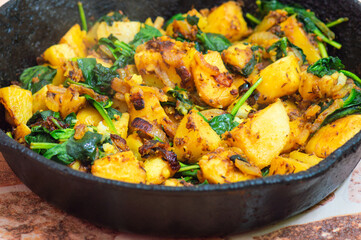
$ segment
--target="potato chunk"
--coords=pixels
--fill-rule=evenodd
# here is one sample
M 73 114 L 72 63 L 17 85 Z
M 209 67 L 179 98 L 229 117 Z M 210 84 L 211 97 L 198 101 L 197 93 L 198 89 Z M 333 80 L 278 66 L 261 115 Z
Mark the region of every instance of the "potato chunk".
M 106 38 L 110 36 L 112 34 L 121 41 L 128 43 L 134 39 L 134 37 L 140 30 L 141 25 L 140 22 L 134 21 L 125 22 L 115 21 L 112 26 L 110 26 L 105 22 L 101 22 L 97 27 L 97 36 L 98 40 L 101 38 Z
M 140 162 L 136 159 L 131 151 L 127 151 L 125 152 L 120 152 L 116 154 L 104 157 L 95 161 L 91 169 L 92 174 L 99 177 L 121 181 L 125 182 L 136 183 L 146 183 L 146 174 L 145 170 L 141 167 Z
M 164 160 L 160 157 L 153 157 L 145 160 L 143 166 L 146 172 L 146 180 L 147 184 L 160 184 L 164 182 L 166 180 L 174 175 L 176 171 L 172 170 L 172 169 L 168 162 Z
M 272 159 L 279 155 L 287 142 L 290 131 L 289 120 L 284 106 L 279 99 L 277 102 L 270 105 L 266 108 L 258 112 L 251 118 L 247 119 L 237 127 L 227 134 L 226 137 L 231 145 L 237 147 L 241 148 L 252 163 L 261 169 L 267 166 L 271 163 Z
M 216 33 L 221 34 L 228 38 L 231 41 L 236 41 L 247 35 L 249 32 L 246 22 L 243 17 L 242 12 L 240 5 L 233 1 L 228 2 L 224 3 L 218 7 L 209 14 L 207 18 L 207 24 L 204 28 L 204 32 Z
M 295 45 L 301 48 L 306 56 L 307 61 L 311 64 L 315 63 L 315 62 L 321 58 L 321 57 L 318 50 L 310 41 L 307 35 L 307 34 L 302 28 L 299 23 L 296 19 L 294 15 L 293 16 L 286 18 L 288 19 L 280 24 L 281 28 L 281 29 L 285 34 L 285 35 L 289 40 L 291 42 Z
M 242 73 L 242 70 L 251 59 L 253 55 L 253 52 L 250 44 L 240 43 L 233 45 L 227 49 L 222 52 L 222 58 L 225 63 L 230 65 L 234 67 L 238 72 Z
M 48 86 L 46 85 L 33 95 L 33 113 L 34 113 L 38 111 L 43 111 L 48 109 L 45 102 L 48 90 Z
M 21 143 L 25 143 L 25 136 L 29 135 L 31 132 L 30 128 L 25 124 L 21 123 L 20 125 L 15 128 L 14 133 L 14 139 L 19 142 Z
M 26 124 L 29 119 L 30 119 L 32 115 L 33 101 L 31 92 L 14 85 L 6 87 L 0 89 L 0 101 L 4 106 L 7 112 L 6 120 L 12 125 L 17 126 L 21 124 Z
M 286 174 L 296 173 L 298 172 L 307 170 L 307 169 L 311 166 L 307 164 L 299 161 L 295 159 L 282 157 L 277 157 L 272 160 L 269 171 L 269 175 Z
M 307 164 L 311 167 L 317 164 L 324 159 L 316 156 L 313 154 L 308 154 L 297 151 L 294 151 L 289 154 L 290 159 L 291 158 L 297 160 L 303 163 Z
M 87 126 L 97 126 L 103 119 L 101 115 L 99 113 L 95 108 L 91 106 L 87 106 L 79 111 L 77 114 L 77 120 L 78 120 L 76 125 L 83 124 Z
M 67 44 L 64 43 L 60 44 L 54 45 L 45 50 L 42 57 L 52 65 L 61 67 L 64 63 L 70 59 L 78 57 L 74 50 Z
M 287 56 L 282 58 L 271 64 L 261 71 L 257 76 L 252 78 L 252 82 L 253 84 L 257 81 L 260 76 L 264 79 L 257 89 L 261 95 L 259 101 L 262 103 L 271 103 L 276 99 L 283 96 L 292 94 L 298 90 L 300 81 L 300 71 L 297 59 L 292 53 Z
M 68 44 L 74 51 L 78 57 L 84 58 L 87 54 L 87 50 L 85 45 L 84 40 L 86 36 L 86 32 L 81 30 L 80 26 L 79 24 L 75 24 L 74 26 L 69 29 L 67 33 L 63 36 L 59 43 L 61 44 L 64 43 Z
M 202 100 L 212 107 L 221 108 L 227 107 L 229 105 L 235 100 L 238 95 L 238 87 L 234 83 L 232 76 L 228 72 L 223 63 L 220 53 L 212 51 L 207 54 L 203 56 L 201 53 L 197 52 L 194 57 L 195 60 L 192 65 L 192 73 L 197 90 L 199 95 Z
M 193 83 L 190 71 L 190 67 L 193 57 L 196 52 L 195 48 L 193 48 L 191 44 L 184 42 L 176 41 L 165 36 L 147 42 L 137 47 L 136 53 L 134 57 L 135 63 L 138 70 L 143 76 L 154 74 L 162 81 L 164 85 L 173 88 L 177 85 L 189 89 L 193 89 Z
M 199 165 L 202 171 L 197 175 L 201 181 L 207 180 L 210 184 L 219 184 L 243 181 L 255 178 L 254 176 L 243 173 L 238 169 L 230 158 L 235 155 L 243 155 L 242 151 L 237 148 L 232 148 L 226 149 L 221 147 L 212 152 L 211 152 L 201 157 L 199 161 Z
M 174 151 L 177 155 L 180 161 L 187 161 L 193 163 L 197 162 L 201 156 L 211 151 L 214 151 L 220 144 L 221 140 L 219 136 L 210 126 L 198 113 L 198 111 L 192 110 L 182 119 L 177 129 L 176 134 L 174 140 Z
M 45 101 L 47 108 L 55 112 L 60 112 L 61 116 L 64 118 L 69 114 L 74 112 L 75 113 L 76 113 L 82 108 L 86 105 L 86 101 L 85 97 L 79 96 L 79 92 L 71 87 L 67 88 L 57 86 L 49 85 L 48 86 L 48 90 L 47 95 Z
M 167 101 L 167 96 L 163 95 L 158 89 L 150 87 L 142 86 L 134 86 L 130 89 L 130 93 L 125 93 L 125 98 L 128 106 L 130 117 L 131 122 L 136 118 L 142 118 L 147 120 L 152 123 L 156 122 L 155 123 L 163 127 L 165 131 L 169 137 L 173 138 L 176 130 L 176 124 L 168 117 L 160 103 L 160 100 Z
M 318 130 L 315 135 L 311 138 L 306 146 L 306 153 L 312 153 L 321 158 L 325 158 L 338 148 L 345 144 L 349 140 L 361 130 L 361 115 L 351 115 L 346 117 L 339 119 L 334 122 L 327 125 Z

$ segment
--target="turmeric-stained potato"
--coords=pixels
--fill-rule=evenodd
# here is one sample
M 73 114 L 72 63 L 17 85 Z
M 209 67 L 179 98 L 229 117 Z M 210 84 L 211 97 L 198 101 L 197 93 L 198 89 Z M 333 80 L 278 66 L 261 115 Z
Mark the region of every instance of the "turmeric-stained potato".
M 209 152 L 213 151 L 220 145 L 221 141 L 219 136 L 210 126 L 198 113 L 199 112 L 195 110 L 191 110 L 182 120 L 179 125 L 176 132 L 174 139 L 174 151 L 180 161 L 187 161 L 191 163 L 197 162 L 201 156 Z
M 236 41 L 247 35 L 249 32 L 246 22 L 243 17 L 242 12 L 240 5 L 233 1 L 230 1 L 223 4 L 216 8 L 208 15 L 207 20 L 207 24 L 204 28 L 204 32 L 216 33 L 221 34 L 228 38 L 231 41 Z
M 344 87 L 346 83 L 347 77 L 342 73 L 335 72 L 334 74 L 330 75 L 325 75 L 321 78 L 318 77 L 311 73 L 308 73 L 306 70 L 301 72 L 301 79 L 299 87 L 299 92 L 304 100 L 312 100 L 321 99 L 329 97 L 333 97 L 335 95 L 339 94 L 340 90 Z
M 32 109 L 33 113 L 34 113 L 38 111 L 43 111 L 48 109 L 45 102 L 47 94 L 48 88 L 47 84 L 32 96 L 33 100 L 33 111 Z
M 197 52 L 194 57 L 194 61 L 192 65 L 192 73 L 195 84 L 199 95 L 202 100 L 212 107 L 221 108 L 227 107 L 229 105 L 235 100 L 238 95 L 238 87 L 234 83 L 232 76 L 228 72 L 223 63 L 220 53 L 214 51 L 210 51 L 209 53 L 203 56 L 201 53 Z
M 313 154 L 311 154 L 303 153 L 298 151 L 294 151 L 289 154 L 289 158 L 291 158 L 299 161 L 303 163 L 307 164 L 311 167 L 317 164 L 324 159 L 322 158 L 320 158 Z
M 243 173 L 237 168 L 232 160 L 233 157 L 237 157 L 243 155 L 242 151 L 237 148 L 224 148 L 220 147 L 214 151 L 202 156 L 198 162 L 201 170 L 198 176 L 201 181 L 207 180 L 209 183 L 214 184 L 232 183 L 233 182 L 243 181 L 255 178 L 254 176 L 247 174 Z
M 346 117 L 339 119 L 325 126 L 318 130 L 315 134 L 309 141 L 306 146 L 306 153 L 312 153 L 321 158 L 325 158 L 338 148 L 340 147 L 353 137 L 356 134 L 361 130 L 361 115 L 351 115 Z
M 67 33 L 63 36 L 59 43 L 65 43 L 67 44 L 73 49 L 77 56 L 82 58 L 86 56 L 87 52 L 86 47 L 84 42 L 86 34 L 86 32 L 81 30 L 80 26 L 79 24 L 75 24 L 74 26 L 69 29 Z
M 103 121 L 103 118 L 95 108 L 91 106 L 88 106 L 80 110 L 79 111 L 77 114 L 77 125 L 82 124 L 86 125 L 87 126 L 96 126 L 100 123 L 99 122 Z
M 139 32 L 141 26 L 140 22 L 134 21 L 125 22 L 116 21 L 111 25 L 113 26 L 109 26 L 106 22 L 101 22 L 97 28 L 97 36 L 98 40 L 101 38 L 106 38 L 110 36 L 112 34 L 121 41 L 128 43 L 133 40 L 135 35 Z
M 64 70 L 62 66 L 50 66 L 53 68 L 57 70 L 57 72 L 53 79 L 52 84 L 56 86 L 58 86 L 64 83 L 65 79 L 66 79 L 64 75 Z
M 307 34 L 302 28 L 294 15 L 290 17 L 288 17 L 288 19 L 280 24 L 282 30 L 291 43 L 301 48 L 306 56 L 307 61 L 311 64 L 315 63 L 315 62 L 321 58 L 318 48 L 315 47 L 310 41 L 307 35 Z
M 104 157 L 95 161 L 91 169 L 92 174 L 99 177 L 121 181 L 125 182 L 136 183 L 146 183 L 146 174 L 145 170 L 141 167 L 140 162 L 136 159 L 131 151 L 127 151 L 125 152 L 120 152 L 116 154 Z
M 13 126 L 17 126 L 21 124 L 26 124 L 29 119 L 31 118 L 32 114 L 32 109 L 33 101 L 31 92 L 14 85 L 10 85 L 12 86 L 1 88 L 0 91 L 0 101 L 4 106 L 7 112 L 6 120 Z
M 186 181 L 173 178 L 169 179 L 168 179 L 162 184 L 165 186 L 178 187 L 187 186 L 191 186 L 192 184 L 186 182 Z
M 162 81 L 164 85 L 173 88 L 177 85 L 184 88 L 191 89 L 193 88 L 193 83 L 190 71 L 190 67 L 193 57 L 196 52 L 195 47 L 194 49 L 190 43 L 177 41 L 166 36 L 165 36 L 149 41 L 146 43 L 138 46 L 134 58 L 136 66 L 141 75 L 155 74 Z
M 45 50 L 45 51 L 43 55 L 44 60 L 48 61 L 51 65 L 56 66 L 61 66 L 67 61 L 70 59 L 78 57 L 77 53 L 67 44 L 64 43 L 60 44 L 54 45 Z
M 247 40 L 249 42 L 253 44 L 261 46 L 265 48 L 266 49 L 279 40 L 279 37 L 276 35 L 270 32 L 255 32 L 249 36 Z
M 130 93 L 125 94 L 125 98 L 128 106 L 130 117 L 131 122 L 136 118 L 142 118 L 147 120 L 152 123 L 156 122 L 155 123 L 163 127 L 165 131 L 170 138 L 173 138 L 176 130 L 176 124 L 168 117 L 160 103 L 160 100 L 165 103 L 167 100 L 167 96 L 161 93 L 158 89 L 150 87 L 144 86 L 134 86 L 130 89 Z
M 310 133 L 309 129 L 305 126 L 307 126 L 305 120 L 301 117 L 299 117 L 289 122 L 290 128 L 290 132 L 288 140 L 282 151 L 284 153 L 298 148 L 305 145 L 309 137 Z
M 146 172 L 146 180 L 147 184 L 160 184 L 164 182 L 166 180 L 174 175 L 176 171 L 172 169 L 169 163 L 161 158 L 162 157 L 152 157 L 145 160 L 143 166 Z
M 136 132 L 130 134 L 126 139 L 127 144 L 132 152 L 133 152 L 135 156 L 139 161 L 143 161 L 142 157 L 141 159 L 141 154 L 139 152 L 139 146 L 140 148 L 143 144 L 142 140 Z
M 298 90 L 300 81 L 300 70 L 297 59 L 292 53 L 287 56 L 282 58 L 271 64 L 264 69 L 256 76 L 251 79 L 253 84 L 257 81 L 259 77 L 262 77 L 263 79 L 262 83 L 257 87 L 257 89 L 261 95 L 259 101 L 262 103 L 270 103 L 274 101 L 274 100 L 283 96 L 289 95 L 294 93 Z
M 48 90 L 47 95 L 45 101 L 47 108 L 55 112 L 59 112 L 64 119 L 69 113 L 77 113 L 81 108 L 85 107 L 86 103 L 87 103 L 85 97 L 79 96 L 79 92 L 75 89 L 71 87 L 66 88 L 59 86 L 48 85 Z
M 236 71 L 242 74 L 243 72 L 242 70 L 251 59 L 253 55 L 253 52 L 251 48 L 252 45 L 244 43 L 237 43 L 222 52 L 222 58 L 225 64 L 231 65 Z
M 288 13 L 286 11 L 282 10 L 276 10 L 274 11 L 270 11 L 262 20 L 256 27 L 254 31 L 257 33 L 258 32 L 262 32 L 267 31 L 272 27 L 286 20 L 287 18 Z
M 289 120 L 284 106 L 280 100 L 277 101 L 266 108 L 255 113 L 253 117 L 247 119 L 230 132 L 225 134 L 226 139 L 227 138 L 230 145 L 241 148 L 248 158 L 250 162 L 261 169 L 267 166 L 271 163 L 272 159 L 279 155 L 287 142 L 290 131 Z
M 121 116 L 117 115 L 116 115 L 114 120 L 112 120 L 114 124 L 115 128 L 120 136 L 125 139 L 127 138 L 128 132 L 128 128 L 130 116 L 129 113 L 123 113 Z
M 269 175 L 286 174 L 296 173 L 299 172 L 307 170 L 310 166 L 311 165 L 302 162 L 295 159 L 282 157 L 275 157 L 271 162 L 271 164 L 269 170 Z
M 25 124 L 22 123 L 16 127 L 14 131 L 14 139 L 19 142 L 21 143 L 25 143 L 25 136 L 29 135 L 31 132 L 30 128 Z

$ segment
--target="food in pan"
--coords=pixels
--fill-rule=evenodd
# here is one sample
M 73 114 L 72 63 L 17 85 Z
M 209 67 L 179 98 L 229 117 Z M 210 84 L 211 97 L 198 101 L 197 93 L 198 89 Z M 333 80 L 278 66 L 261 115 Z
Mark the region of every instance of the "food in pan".
M 49 159 L 67 165 L 73 169 L 105 178 L 134 183 L 186 186 L 230 183 L 281 174 L 290 174 L 304 171 L 320 162 L 361 130 L 361 80 L 354 74 L 346 70 L 338 57 L 328 56 L 326 46 L 340 48 L 331 27 L 346 20 L 341 18 L 325 25 L 312 11 L 272 1 L 257 1 L 259 9 L 256 17 L 248 13 L 243 17 L 241 6 L 232 0 L 212 9 L 195 10 L 178 14 L 166 21 L 161 17 L 143 23 L 129 19 L 119 10 L 102 17 L 88 30 L 81 3 L 79 4 L 82 26 L 76 24 L 61 38 L 60 42 L 46 49 L 38 60 L 39 65 L 25 69 L 13 85 L 0 89 L 0 100 L 6 111 L 6 119 L 12 126 L 9 136 Z

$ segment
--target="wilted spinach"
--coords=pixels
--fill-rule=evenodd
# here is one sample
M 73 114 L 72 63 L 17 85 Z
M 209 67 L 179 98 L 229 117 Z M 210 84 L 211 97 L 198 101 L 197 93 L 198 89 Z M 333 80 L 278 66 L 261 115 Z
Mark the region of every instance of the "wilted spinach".
M 75 160 L 72 156 L 68 154 L 67 149 L 68 142 L 64 142 L 66 143 L 59 144 L 56 146 L 49 149 L 45 152 L 43 156 L 46 158 L 53 160 L 62 164 L 67 165 L 71 164 Z
M 20 76 L 21 87 L 25 89 L 30 90 L 33 94 L 40 90 L 40 89 L 46 85 L 51 84 L 53 79 L 55 76 L 57 72 L 57 70 L 52 68 L 49 66 L 35 66 L 25 69 L 23 72 Z
M 141 28 L 139 32 L 136 34 L 134 38 L 129 44 L 133 46 L 134 48 L 134 49 L 138 46 L 154 38 L 161 37 L 162 35 L 160 31 L 156 28 L 148 25 L 145 25 L 145 27 Z
M 316 75 L 316 76 L 321 78 L 322 77 L 325 75 L 331 75 L 337 71 L 339 71 L 345 67 L 341 62 L 341 60 L 337 57 L 333 57 L 331 56 L 327 58 L 323 58 L 319 60 L 312 65 L 311 65 L 307 68 L 307 72 Z

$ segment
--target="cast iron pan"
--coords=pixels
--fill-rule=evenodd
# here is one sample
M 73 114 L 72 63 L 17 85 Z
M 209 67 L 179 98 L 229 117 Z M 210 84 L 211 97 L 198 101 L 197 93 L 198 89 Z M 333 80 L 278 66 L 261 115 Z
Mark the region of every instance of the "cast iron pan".
M 48 160 L 14 141 L 0 131 L 0 150 L 16 175 L 34 192 L 44 199 L 67 212 L 95 223 L 123 231 L 162 236 L 191 237 L 212 236 L 223 236 L 238 233 L 259 227 L 295 215 L 316 204 L 337 188 L 351 172 L 358 162 L 361 152 L 361 132 L 318 165 L 305 172 L 292 175 L 271 177 L 224 185 L 209 185 L 187 188 L 139 185 L 107 180 L 73 170 L 67 167 Z M 0 9 L 0 86 L 9 85 L 12 80 L 16 80 L 23 69 L 36 64 L 35 59 L 49 46 L 58 42 L 62 35 L 74 24 L 79 22 L 76 1 L 56 0 L 41 1 L 23 0 L 12 0 Z M 361 15 L 361 5 L 357 0 L 323 1 L 303 0 L 298 2 L 317 12 L 321 19 L 334 19 L 345 16 L 349 17 L 350 21 L 335 28 L 337 40 L 343 44 L 343 48 L 337 52 L 348 69 L 360 75 L 361 69 L 359 58 L 361 54 L 361 27 L 359 19 Z M 158 15 L 169 17 L 178 12 L 185 12 L 193 6 L 197 8 L 212 7 L 222 1 L 190 0 L 108 0 L 104 1 L 88 0 L 83 2 L 88 18 L 92 16 L 96 19 L 111 10 L 122 9 L 131 19 L 144 21 L 147 16 L 154 17 Z M 254 0 L 244 1 L 244 10 L 254 12 L 255 8 Z M 4 108 L 0 112 L 0 128 L 4 129 L 8 128 L 4 119 Z M 335 56 L 337 51 L 331 50 L 330 54 Z

